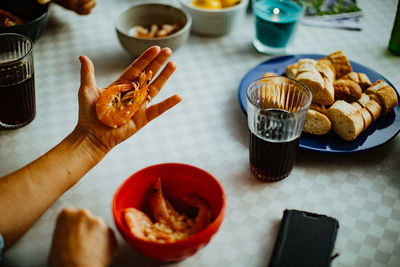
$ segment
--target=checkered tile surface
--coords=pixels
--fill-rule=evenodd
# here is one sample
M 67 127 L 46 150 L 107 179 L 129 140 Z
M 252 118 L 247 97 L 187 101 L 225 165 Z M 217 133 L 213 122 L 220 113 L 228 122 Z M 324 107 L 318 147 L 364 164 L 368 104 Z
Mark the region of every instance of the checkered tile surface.
M 197 166 L 213 174 L 223 185 L 227 198 L 227 209 L 225 218 L 219 232 L 206 247 L 193 256 L 174 266 L 264 266 L 268 264 L 283 209 L 292 208 L 329 215 L 339 220 L 340 226 L 334 251 L 340 253 L 331 266 L 400 266 L 400 136 L 376 149 L 356 154 L 329 154 L 300 151 L 292 174 L 283 181 L 264 185 L 253 178 L 248 166 L 248 137 L 246 119 L 238 104 L 237 91 L 241 79 L 249 69 L 269 58 L 256 52 L 251 44 L 254 32 L 251 16 L 247 16 L 232 34 L 219 38 L 208 38 L 191 35 L 189 41 L 172 56 L 179 68 L 156 99 L 162 99 L 176 92 L 184 98 L 181 103 L 112 151 L 73 188 L 56 201 L 27 234 L 4 255 L 3 266 L 45 266 L 56 215 L 65 206 L 85 208 L 102 217 L 115 229 L 111 213 L 111 200 L 116 189 L 130 174 L 153 163 L 180 162 Z M 0 131 L 0 175 L 4 175 L 28 163 L 44 153 L 56 144 L 72 130 L 77 120 L 77 91 L 79 84 L 79 55 L 86 54 L 94 61 L 98 85 L 104 86 L 114 79 L 133 59 L 119 45 L 113 26 L 113 20 L 118 13 L 132 4 L 132 0 L 99 0 L 93 14 L 81 18 L 54 5 L 47 31 L 36 44 L 34 49 L 37 95 L 37 116 L 32 123 L 21 129 L 10 131 Z M 351 59 L 375 70 L 387 78 L 395 87 L 400 88 L 400 58 L 388 54 L 387 48 L 398 0 L 384 0 L 380 1 L 360 0 L 359 3 L 364 12 L 362 32 L 300 26 L 290 52 L 326 54 L 340 49 Z M 118 235 L 120 243 L 119 254 L 111 266 L 155 266 L 159 264 L 136 253 Z

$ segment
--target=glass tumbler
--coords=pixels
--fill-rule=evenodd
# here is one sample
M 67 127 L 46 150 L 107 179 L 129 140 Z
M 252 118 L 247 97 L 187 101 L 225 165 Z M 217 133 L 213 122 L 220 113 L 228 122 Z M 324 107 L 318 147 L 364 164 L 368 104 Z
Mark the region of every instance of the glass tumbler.
M 0 34 L 0 127 L 8 129 L 15 129 L 24 126 L 33 120 L 36 114 L 35 99 L 34 65 L 33 58 L 33 42 L 27 37 L 22 35 L 11 33 Z
M 263 182 L 277 181 L 286 177 L 291 173 L 295 160 L 307 112 L 312 99 L 311 93 L 306 86 L 292 79 L 284 77 L 277 76 L 259 79 L 251 83 L 247 90 L 247 115 L 250 138 L 249 147 L 249 155 L 250 167 L 257 179 Z

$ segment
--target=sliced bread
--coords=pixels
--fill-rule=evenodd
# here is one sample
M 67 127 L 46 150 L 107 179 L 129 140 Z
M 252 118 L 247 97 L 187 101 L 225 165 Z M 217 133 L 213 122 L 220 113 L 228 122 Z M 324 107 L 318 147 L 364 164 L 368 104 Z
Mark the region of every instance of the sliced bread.
M 377 120 L 382 113 L 382 108 L 380 104 L 373 99 L 371 99 L 364 107 L 369 111 L 372 117 L 374 123 Z
M 313 103 L 312 102 L 309 108 L 310 109 L 316 110 L 317 111 L 321 113 L 326 115 L 327 110 L 325 105 Z
M 340 136 L 344 140 L 352 141 L 363 131 L 364 127 L 364 120 L 360 112 L 359 112 L 350 104 L 345 101 L 341 100 L 337 100 L 327 111 L 327 115 L 332 125 L 333 131 Z
M 371 115 L 369 111 L 365 108 L 362 108 L 357 111 L 362 115 L 364 122 L 364 130 L 371 125 L 372 121 L 373 120 Z
M 370 100 L 370 98 L 367 94 L 363 93 L 362 93 L 361 97 L 356 101 L 362 106 L 365 107 Z
M 351 72 L 342 77 L 342 79 L 344 79 L 351 80 L 359 84 L 359 85 L 363 91 L 364 91 L 373 84 L 371 82 L 367 75 L 363 73 Z
M 286 69 L 285 73 L 286 77 L 294 79 L 296 78 L 298 64 L 297 63 L 293 63 L 295 64 L 292 64 L 286 67 Z
M 334 68 L 332 64 L 329 60 L 318 60 L 316 66 L 315 66 L 317 70 L 321 75 L 323 78 L 327 78 L 327 80 L 331 83 L 333 83 L 335 78 L 335 73 Z
M 275 77 L 279 75 L 276 74 L 271 72 L 267 72 L 263 74 L 262 78 L 271 77 Z
M 342 51 L 338 50 L 328 55 L 328 57 L 332 63 L 335 68 L 336 74 L 336 79 L 339 79 L 345 75 L 353 71 L 350 63 L 348 59 Z
M 320 73 L 315 69 L 317 68 L 312 69 L 312 65 L 308 63 L 303 65 L 303 68 L 301 68 L 300 62 L 298 72 L 295 79 L 302 83 L 308 87 L 312 94 L 312 102 L 317 104 L 328 105 L 332 104 L 334 101 L 334 90 L 332 85 L 327 78 L 323 78 Z M 300 69 L 311 69 L 307 71 L 300 72 Z
M 378 80 L 366 90 L 366 93 L 381 105 L 382 109 L 382 111 L 384 115 L 388 113 L 395 107 L 398 105 L 398 100 L 396 92 L 393 88 L 385 82 L 381 80 Z
M 361 86 L 360 88 L 359 84 L 354 81 L 350 80 L 340 79 L 333 82 L 335 100 L 344 100 L 348 102 L 351 102 L 356 101 L 361 97 L 362 91 Z
M 304 132 L 305 132 L 316 135 L 323 135 L 329 132 L 331 128 L 331 123 L 327 116 L 315 110 L 311 109 L 309 109 L 307 113 L 304 125 Z
M 349 103 L 357 110 L 361 110 L 360 109 L 364 107 L 362 106 L 360 106 L 362 105 L 357 102 L 351 102 L 353 103 Z

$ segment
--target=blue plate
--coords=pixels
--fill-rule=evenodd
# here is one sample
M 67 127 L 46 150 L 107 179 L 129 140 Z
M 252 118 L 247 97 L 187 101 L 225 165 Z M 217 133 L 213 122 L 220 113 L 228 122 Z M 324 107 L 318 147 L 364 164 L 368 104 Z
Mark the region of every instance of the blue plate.
M 380 117 L 377 121 L 373 123 L 353 141 L 347 141 L 342 139 L 332 132 L 322 136 L 312 135 L 303 132 L 300 143 L 300 147 L 307 150 L 335 153 L 348 153 L 362 151 L 374 148 L 383 144 L 394 138 L 400 131 L 400 106 L 398 105 L 390 113 Z M 276 57 L 268 60 L 258 65 L 252 69 L 245 75 L 240 84 L 238 92 L 239 103 L 243 112 L 247 115 L 246 90 L 252 81 L 260 78 L 266 72 L 271 72 L 280 75 L 284 75 L 286 66 L 295 63 L 302 58 L 320 59 L 326 55 L 310 54 L 300 54 L 298 55 L 289 55 Z M 353 71 L 364 73 L 368 76 L 372 83 L 378 80 L 382 80 L 394 87 L 388 80 L 378 73 L 369 68 L 355 62 L 350 61 Z

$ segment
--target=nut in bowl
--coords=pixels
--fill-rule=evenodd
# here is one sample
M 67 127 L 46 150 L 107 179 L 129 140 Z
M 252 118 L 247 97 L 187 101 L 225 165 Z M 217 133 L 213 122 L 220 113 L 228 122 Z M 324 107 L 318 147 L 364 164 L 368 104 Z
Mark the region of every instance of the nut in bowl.
M 169 47 L 174 51 L 184 44 L 188 39 L 192 22 L 190 15 L 185 11 L 171 5 L 156 3 L 139 3 L 132 6 L 119 14 L 116 19 L 114 25 L 119 40 L 123 48 L 135 57 L 140 55 L 144 51 L 151 46 Z
M 223 189 L 217 180 L 210 174 L 196 167 L 184 164 L 174 163 L 167 163 L 150 166 L 135 173 L 126 180 L 115 193 L 113 201 L 113 214 L 116 225 L 123 238 L 137 251 L 150 258 L 168 262 L 180 261 L 194 254 L 200 249 L 209 243 L 214 234 L 218 231 L 223 219 L 225 210 L 225 195 Z M 169 224 L 172 220 L 173 226 Z M 176 214 L 171 217 L 171 213 Z
M 221 36 L 230 33 L 245 15 L 247 6 L 249 0 L 180 0 L 183 8 L 189 12 L 192 18 L 192 32 L 199 35 L 216 37 L 217 36 Z

